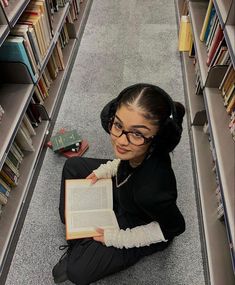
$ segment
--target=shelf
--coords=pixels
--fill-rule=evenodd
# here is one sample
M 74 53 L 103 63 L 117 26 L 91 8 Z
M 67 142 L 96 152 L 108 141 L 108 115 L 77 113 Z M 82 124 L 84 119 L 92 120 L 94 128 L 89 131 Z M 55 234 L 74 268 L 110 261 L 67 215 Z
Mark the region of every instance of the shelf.
M 181 15 L 182 13 L 181 14 L 182 8 L 182 6 L 184 1 L 182 0 L 174 0 L 176 15 L 176 17 L 178 29 L 179 32 L 180 22 Z
M 206 48 L 205 43 L 200 41 L 200 35 L 203 24 L 207 9 L 208 5 L 208 2 L 189 2 L 189 5 L 190 15 L 193 31 L 194 41 L 195 51 L 198 59 L 201 78 L 203 86 L 205 86 L 208 71 L 208 67 L 206 63 L 207 59 L 207 52 Z
M 30 1 L 31 0 L 11 0 L 10 2 L 9 0 L 9 4 L 6 8 L 5 6 L 4 9 L 6 16 L 7 20 L 9 21 L 10 27 L 13 27 L 16 23 L 19 18 Z
M 219 90 L 217 88 L 226 70 L 224 66 L 211 67 L 210 71 L 206 64 L 207 58 L 207 52 L 205 43 L 201 42 L 199 38 L 206 13 L 209 1 L 199 1 L 189 1 L 189 13 L 192 25 L 196 56 L 199 67 L 204 94 L 202 97 L 195 95 L 195 71 L 192 62 L 187 53 L 181 53 L 186 101 L 188 111 L 189 131 L 192 148 L 194 172 L 197 189 L 199 215 L 202 226 L 203 252 L 205 257 L 206 283 L 212 285 L 235 285 L 235 279 L 234 272 L 235 266 L 235 255 L 234 251 L 235 241 L 235 223 L 234 219 L 235 207 L 235 195 L 234 191 L 235 187 L 234 175 L 235 163 L 235 149 L 233 140 L 228 127 L 230 119 L 223 104 L 223 100 Z M 214 0 L 219 19 L 224 29 L 225 37 L 233 63 L 234 65 L 235 49 L 235 1 L 229 0 Z M 216 159 L 215 163 L 221 190 L 222 200 L 225 212 L 224 218 L 224 223 L 217 218 L 216 176 L 213 170 L 212 155 L 208 139 L 208 135 L 203 133 L 203 127 L 199 124 L 192 124 L 199 113 L 202 109 L 206 111 L 211 137 L 215 149 Z M 178 0 L 177 6 L 179 18 L 180 16 L 180 2 L 182 7 L 182 1 Z
M 33 88 L 33 84 L 7 84 L 3 85 L 0 85 L 0 103 L 5 111 L 5 113 L 2 119 L 0 127 L 0 170 L 7 154 L 11 144 L 16 134 L 21 121 L 29 103 L 32 94 Z
M 9 33 L 10 29 L 9 29 L 8 25 L 5 25 L 1 24 L 0 27 L 0 47 Z
M 214 3 L 213 1 L 216 11 L 216 12 L 219 18 L 220 23 L 222 28 L 224 28 L 230 8 L 233 0 L 214 0 Z
M 188 104 L 189 110 L 190 121 L 190 125 L 194 124 L 195 125 L 203 125 L 205 122 L 205 111 L 204 113 L 205 108 L 204 103 L 203 96 L 195 94 L 195 84 L 196 80 L 195 71 L 193 63 L 193 59 L 188 56 L 188 53 L 182 53 L 183 68 L 186 91 L 188 96 L 187 97 Z
M 20 230 L 21 224 L 24 218 L 29 201 L 34 189 L 31 185 L 34 185 L 36 174 L 40 168 L 40 162 L 43 157 L 42 150 L 46 140 L 47 134 L 52 132 L 60 104 L 63 98 L 64 90 L 67 84 L 71 69 L 72 68 L 92 2 L 92 0 L 87 0 L 82 2 L 79 18 L 74 28 L 74 39 L 70 39 L 69 43 L 63 50 L 63 54 L 65 66 L 64 71 L 59 72 L 58 76 L 51 86 L 49 97 L 45 100 L 44 104 L 50 119 L 49 121 L 43 121 L 35 130 L 37 134 L 32 138 L 35 152 L 26 152 L 20 170 L 20 177 L 18 185 L 11 192 L 6 207 L 3 207 L 3 211 L 0 221 L 0 283 L 5 280 L 14 250 L 14 246 L 17 241 Z M 5 111 L 0 127 L 0 168 L 1 168 L 20 125 L 21 121 L 31 99 L 35 85 L 31 84 L 5 84 L 0 86 L 0 103 Z M 53 37 L 47 50 L 47 54 L 42 62 L 40 70 L 41 75 L 53 51 L 64 23 L 68 14 L 71 0 L 64 7 L 54 14 L 53 31 Z M 13 4 L 5 10 L 9 23 L 12 28 L 24 10 L 29 1 L 13 0 L 8 3 Z M 25 74 L 23 79 L 29 81 L 23 65 L 12 65 L 8 70 L 14 69 L 18 68 L 18 74 Z M 6 32 L 3 26 L 6 23 L 1 23 L 0 30 L 0 43 L 9 32 L 9 28 Z M 1 79 L 6 72 L 5 66 L 1 74 Z M 18 78 L 10 78 L 13 80 Z
M 5 15 L 3 11 L 3 9 L 0 4 L 0 47 L 9 33 L 10 29 L 7 22 Z
M 224 33 L 226 40 L 230 55 L 233 65 L 234 70 L 235 68 L 235 26 L 233 25 L 226 25 L 224 31 Z
M 218 169 L 219 177 L 220 175 L 222 193 L 223 195 L 226 214 L 226 218 L 228 226 L 228 232 L 234 251 L 235 247 L 235 216 L 234 218 L 235 210 L 235 191 L 234 193 L 235 185 L 235 179 L 234 175 L 235 163 L 235 153 L 234 142 L 230 133 L 228 127 L 230 120 L 229 116 L 223 106 L 223 99 L 221 93 L 218 89 L 210 88 L 205 88 L 205 98 L 208 111 L 209 122 L 211 127 L 211 131 L 213 135 L 213 141 L 216 153 Z
M 44 105 L 50 118 L 52 118 L 55 110 L 55 106 L 57 105 L 58 94 L 62 88 L 68 72 L 68 68 L 70 67 L 71 61 L 72 56 L 74 52 L 74 47 L 76 43 L 76 39 L 70 39 L 69 43 L 68 44 L 63 50 L 65 68 L 63 71 L 59 71 L 57 78 L 52 82 L 49 92 L 49 96 L 45 101 Z
M 84 2 L 80 3 L 80 11 L 78 17 L 78 19 L 74 22 L 75 28 L 77 32 L 76 38 L 80 40 L 86 23 L 93 0 L 88 0 L 86 1 L 82 1 Z
M 68 2 L 65 6 L 65 7 L 60 8 L 59 11 L 55 12 L 54 17 L 54 21 L 52 24 L 54 35 L 48 48 L 48 52 L 42 62 L 40 72 L 39 78 L 40 78 L 46 66 L 54 48 L 59 36 L 67 15 L 68 15 L 69 9 L 69 4 Z
M 92 2 L 92 0 L 86 0 L 88 1 L 83 1 L 83 2 L 80 6 L 80 11 L 78 20 L 74 23 L 76 32 L 76 39 L 70 39 L 68 44 L 63 50 L 63 55 L 65 67 L 64 71 L 60 71 L 56 79 L 52 84 L 49 91 L 50 96 L 46 99 L 45 104 L 44 104 L 50 118 L 53 118 L 59 100 L 57 94 L 64 88 L 67 83 L 67 74 L 69 74 L 71 69 L 72 69 L 72 63 L 79 46 L 80 42 L 84 29 L 88 16 Z
M 25 200 L 29 190 L 29 186 L 34 173 L 38 158 L 40 154 L 45 140 L 45 136 L 47 132 L 48 126 L 48 121 L 44 121 L 35 129 L 37 134 L 35 137 L 32 137 L 33 141 L 33 144 L 35 148 L 35 152 L 24 152 L 25 156 L 22 163 L 20 170 L 21 176 L 20 175 L 18 186 L 14 189 L 11 190 L 10 195 L 7 203 L 3 210 L 0 221 L 0 227 L 1 231 L 0 240 L 0 273 L 2 270 L 2 266 L 10 248 L 10 244 L 14 234 Z
M 229 245 L 227 239 L 225 227 L 223 223 L 217 219 L 217 204 L 215 192 L 216 187 L 215 178 L 212 171 L 212 158 L 207 135 L 203 133 L 203 127 L 199 126 L 192 126 L 192 139 L 196 169 L 199 199 L 201 213 L 201 217 L 203 221 L 204 236 L 205 238 L 204 243 L 206 247 L 210 284 L 217 285 L 225 284 L 228 285 L 234 285 L 234 276 L 232 268 Z

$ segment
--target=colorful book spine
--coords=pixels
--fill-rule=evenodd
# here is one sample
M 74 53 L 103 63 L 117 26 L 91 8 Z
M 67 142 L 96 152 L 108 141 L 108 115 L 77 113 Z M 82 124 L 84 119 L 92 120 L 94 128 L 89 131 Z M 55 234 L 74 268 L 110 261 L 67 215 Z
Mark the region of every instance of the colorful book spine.
M 211 11 L 213 6 L 213 0 L 210 0 L 208 6 L 205 18 L 203 24 L 203 25 L 200 36 L 200 40 L 203 41 L 204 41 L 205 36 L 207 28 L 209 23 Z

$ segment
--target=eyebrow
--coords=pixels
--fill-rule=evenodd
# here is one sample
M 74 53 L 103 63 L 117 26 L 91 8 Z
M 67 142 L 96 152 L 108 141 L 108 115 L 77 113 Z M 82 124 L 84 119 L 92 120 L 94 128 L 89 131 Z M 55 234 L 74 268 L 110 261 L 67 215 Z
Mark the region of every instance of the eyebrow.
M 151 129 L 144 125 L 134 125 L 130 127 L 133 128 L 141 128 L 146 129 L 150 131 L 151 131 Z M 116 115 L 114 116 L 122 123 L 123 123 L 121 119 Z

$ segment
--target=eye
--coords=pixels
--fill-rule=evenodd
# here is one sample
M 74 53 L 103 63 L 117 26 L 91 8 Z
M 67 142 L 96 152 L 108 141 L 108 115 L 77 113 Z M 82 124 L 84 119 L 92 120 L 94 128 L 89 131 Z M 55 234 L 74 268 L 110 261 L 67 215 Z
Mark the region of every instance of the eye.
M 116 129 L 121 130 L 122 129 L 122 125 L 120 123 L 116 122 L 114 122 L 113 125 Z
M 138 138 L 142 138 L 143 136 L 141 133 L 137 132 L 133 132 L 131 133 L 133 137 Z

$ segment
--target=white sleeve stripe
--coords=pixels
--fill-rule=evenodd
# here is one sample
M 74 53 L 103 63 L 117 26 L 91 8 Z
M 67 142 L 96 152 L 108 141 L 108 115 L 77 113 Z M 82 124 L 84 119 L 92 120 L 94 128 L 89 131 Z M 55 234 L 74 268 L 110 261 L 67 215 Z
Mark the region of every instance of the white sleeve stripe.
M 97 169 L 93 171 L 97 177 L 98 178 L 110 178 L 116 175 L 118 166 L 120 162 L 120 159 L 115 159 L 111 161 L 109 161 L 105 164 L 101 164 Z
M 125 230 L 105 230 L 104 233 L 104 239 L 106 246 L 113 246 L 121 249 L 121 248 L 125 247 L 126 248 L 139 247 L 148 246 L 151 244 L 161 242 L 168 242 L 165 239 L 160 227 L 159 223 L 155 222 L 153 222 L 146 225 L 140 226 L 130 229 L 129 228 Z

